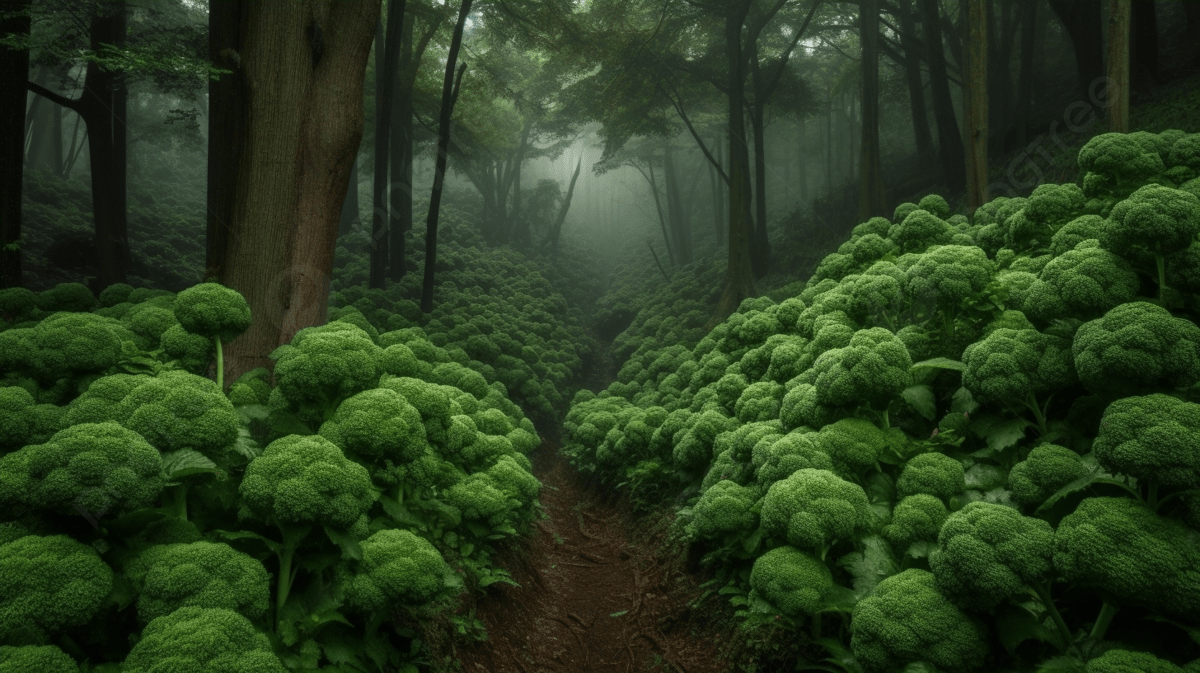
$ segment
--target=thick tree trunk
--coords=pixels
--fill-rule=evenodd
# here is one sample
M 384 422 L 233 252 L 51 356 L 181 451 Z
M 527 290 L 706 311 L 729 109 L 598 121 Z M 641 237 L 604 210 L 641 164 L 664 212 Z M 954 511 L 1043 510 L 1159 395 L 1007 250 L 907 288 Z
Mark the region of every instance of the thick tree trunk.
M 987 162 L 988 152 L 988 24 L 987 0 L 962 0 L 962 8 L 967 11 L 968 33 L 964 46 L 966 65 L 966 80 L 970 82 L 969 89 L 964 96 L 964 122 L 966 130 L 966 164 L 968 217 L 972 218 L 976 209 L 988 200 L 988 166 Z
M 1104 75 L 1103 64 L 1103 39 L 1101 31 L 1101 13 L 1102 3 L 1095 0 L 1049 0 L 1049 5 L 1059 19 L 1071 40 L 1075 57 L 1079 91 L 1083 94 L 1087 94 L 1089 87 Z
M 923 170 L 927 166 L 934 154 L 934 146 L 927 113 L 921 67 L 921 53 L 922 46 L 915 38 L 915 23 L 912 5 L 912 0 L 903 0 L 899 17 L 901 46 L 904 52 L 906 81 L 908 88 L 911 114 L 914 132 L 914 139 L 920 164 Z
M 340 238 L 352 232 L 358 224 L 360 218 L 359 207 L 358 188 L 359 174 L 357 156 L 352 164 L 351 176 L 348 182 L 346 194 L 339 219 L 338 237 Z
M 249 120 L 247 83 L 240 56 L 243 50 L 243 31 L 248 22 L 249 5 L 240 0 L 211 4 L 209 16 L 209 58 L 216 66 L 233 71 L 209 82 L 206 247 L 206 265 L 205 280 L 216 281 L 222 277 L 237 188 L 247 125 Z
M 463 0 L 453 34 L 447 58 L 439 119 L 439 135 L 434 178 L 427 221 L 426 246 L 421 302 L 421 310 L 427 314 L 433 311 L 433 294 L 435 283 L 438 223 L 439 210 L 449 151 L 451 115 L 458 95 L 462 77 L 466 68 L 465 63 L 455 77 L 455 68 L 462 41 L 462 36 L 466 20 L 473 0 Z
M 729 8 L 725 17 L 725 36 L 727 47 L 727 81 L 730 167 L 729 220 L 728 239 L 729 245 L 727 271 L 723 289 L 714 314 L 708 325 L 710 329 L 733 313 L 744 299 L 754 295 L 754 271 L 751 258 L 754 228 L 751 216 L 749 156 L 745 137 L 743 55 L 741 36 L 742 27 L 750 7 L 750 0 L 742 0 Z
M 0 168 L 0 233 L 0 289 L 22 286 L 21 210 L 26 104 L 26 85 L 29 67 L 29 50 L 13 50 L 0 45 Z M 0 5 L 0 35 L 29 36 L 32 20 L 27 13 L 31 6 L 31 0 L 1 0 Z
M 880 159 L 879 136 L 879 71 L 878 52 L 879 30 L 879 0 L 862 0 L 860 7 L 860 32 L 862 48 L 862 119 L 860 147 L 861 151 L 859 178 L 860 191 L 859 198 L 859 220 L 864 222 L 872 217 L 885 215 L 885 198 Z
M 1107 112 L 1110 132 L 1129 133 L 1130 52 L 1130 34 L 1132 11 L 1130 0 L 1110 0 L 1109 20 L 1107 24 L 1108 56 L 1108 67 Z
M 751 80 L 754 90 L 754 100 L 750 108 L 750 120 L 754 138 L 754 174 L 753 191 L 755 211 L 752 249 L 751 256 L 755 278 L 762 278 L 768 273 L 770 262 L 769 240 L 767 234 L 766 164 L 765 137 L 765 87 L 759 65 L 757 39 L 750 39 L 747 45 L 751 75 Z
M 963 173 L 965 162 L 962 139 L 955 114 L 949 87 L 940 28 L 940 13 L 938 0 L 918 0 L 920 6 L 923 32 L 926 49 L 926 58 L 930 68 L 930 83 L 935 117 L 938 127 L 939 151 L 944 181 L 952 196 L 963 192 L 965 188 L 965 177 Z
M 279 345 L 288 343 L 300 329 L 326 322 L 330 278 L 341 207 L 363 130 L 362 102 L 364 76 L 380 2 L 343 3 L 326 0 L 293 5 L 281 3 L 245 3 L 237 30 L 243 46 L 239 58 L 247 86 L 242 90 L 246 120 L 229 230 L 220 281 L 245 295 L 254 316 L 250 329 L 228 344 L 224 380 L 231 383 L 251 368 L 274 365 L 268 356 Z

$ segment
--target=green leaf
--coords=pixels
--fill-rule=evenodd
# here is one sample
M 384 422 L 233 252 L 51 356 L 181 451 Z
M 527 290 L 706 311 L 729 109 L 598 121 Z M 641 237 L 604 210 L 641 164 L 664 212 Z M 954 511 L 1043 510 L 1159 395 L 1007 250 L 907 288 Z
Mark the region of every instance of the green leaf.
M 850 614 L 860 599 L 858 592 L 846 587 L 835 584 L 824 591 L 821 597 L 822 604 L 820 610 L 821 612 L 832 611 Z
M 475 548 L 474 544 L 470 543 L 463 543 L 460 548 L 460 552 L 461 556 L 465 557 L 469 557 Z
M 1085 673 L 1086 669 L 1086 665 L 1078 659 L 1072 656 L 1056 656 L 1040 664 L 1036 673 Z
M 870 593 L 879 582 L 897 572 L 898 568 L 892 549 L 884 539 L 876 533 L 861 538 L 862 550 L 849 553 L 838 560 L 837 565 L 846 569 L 854 577 L 853 588 L 860 597 Z
M 925 540 L 915 542 L 910 545 L 905 552 L 905 555 L 916 559 L 924 558 L 928 558 L 932 551 L 937 550 L 937 543 L 932 541 Z
M 935 368 L 958 371 L 963 371 L 967 368 L 964 363 L 949 358 L 941 357 L 934 358 L 915 363 L 910 368 L 910 373 L 919 369 L 926 368 Z
M 759 528 L 754 531 L 751 535 L 742 540 L 742 549 L 748 554 L 753 554 L 759 547 L 765 535 L 763 529 Z
M 931 664 L 922 661 L 920 662 L 911 662 L 903 669 L 902 673 L 938 673 L 938 669 Z
M 951 409 L 951 413 L 965 413 L 970 414 L 974 413 L 979 406 L 968 389 L 964 387 L 960 387 L 954 394 L 952 398 Z
M 1023 418 L 1016 417 L 992 422 L 985 426 L 981 426 L 982 432 L 978 429 L 974 430 L 981 436 L 984 437 L 987 443 L 988 450 L 994 453 L 1002 451 L 1007 448 L 1016 444 L 1024 438 L 1025 431 L 1031 424 Z
M 202 454 L 192 449 L 183 449 L 162 454 L 163 473 L 168 480 L 174 480 L 198 474 L 213 473 L 217 471 L 217 465 Z
M 423 519 L 419 516 L 413 513 L 404 505 L 399 503 L 389 496 L 380 495 L 378 499 L 383 508 L 385 513 L 401 526 L 418 526 L 424 523 Z
M 126 575 L 119 573 L 114 573 L 112 587 L 105 601 L 115 604 L 119 610 L 123 610 L 133 602 L 137 594 L 136 590 Z
M 231 531 L 215 530 L 213 533 L 226 539 L 242 539 L 246 538 L 258 540 L 268 547 L 271 551 L 278 554 L 282 549 L 282 545 L 278 542 L 269 539 L 259 534 L 248 531 Z
M 624 615 L 628 613 L 628 610 L 621 610 L 623 611 L 613 612 L 615 613 L 610 613 L 609 617 L 619 617 Z
M 1049 510 L 1056 503 L 1067 496 L 1090 486 L 1105 474 L 1096 461 L 1093 454 L 1088 454 L 1082 457 L 1081 461 L 1088 470 L 1086 474 L 1065 485 L 1053 494 L 1035 511 L 1035 515 L 1039 515 Z
M 330 540 L 342 550 L 343 556 L 356 560 L 362 560 L 362 550 L 358 539 L 349 532 L 328 526 L 322 526 Z
M 1152 621 L 1170 624 L 1179 628 L 1186 632 L 1193 642 L 1200 644 L 1200 628 L 1186 625 L 1159 614 L 1151 613 L 1142 618 L 1148 621 Z
M 1011 655 L 1021 643 L 1032 639 L 1058 646 L 1062 646 L 1055 634 L 1026 609 L 1017 605 L 1007 604 L 998 608 L 996 615 L 996 633 L 1005 649 Z
M 935 399 L 932 387 L 926 384 L 919 384 L 910 386 L 902 391 L 901 396 L 908 403 L 919 413 L 928 420 L 934 420 L 936 413 L 936 406 Z

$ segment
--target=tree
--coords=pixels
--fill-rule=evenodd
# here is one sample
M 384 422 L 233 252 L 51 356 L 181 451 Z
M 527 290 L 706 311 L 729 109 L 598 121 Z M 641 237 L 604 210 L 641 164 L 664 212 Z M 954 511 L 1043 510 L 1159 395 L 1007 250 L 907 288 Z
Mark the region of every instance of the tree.
M 237 165 L 214 168 L 237 171 L 223 250 L 219 250 L 219 281 L 245 295 L 255 318 L 250 328 L 227 346 L 225 381 L 235 381 L 242 372 L 273 364 L 268 355 L 303 328 L 325 322 L 334 249 L 341 210 L 353 162 L 363 133 L 363 80 L 374 29 L 380 14 L 380 2 L 343 3 L 326 0 L 293 5 L 278 3 L 212 3 L 216 24 L 232 32 L 212 36 L 217 45 L 236 43 L 219 49 L 233 61 L 247 86 L 234 90 L 235 100 L 222 100 L 218 81 L 210 91 L 215 120 L 231 113 L 223 105 L 240 111 L 242 119 L 231 126 L 242 139 L 242 150 L 225 147 L 218 156 Z M 235 142 L 228 128 L 209 128 L 222 144 Z
M 1080 94 L 1087 95 L 1089 87 L 1103 75 L 1103 39 L 1101 31 L 1101 9 L 1103 3 L 1092 0 L 1049 0 L 1049 5 L 1070 37 L 1074 52 Z
M 427 314 L 433 311 L 433 294 L 435 279 L 439 209 L 449 152 L 451 115 L 460 90 L 461 80 L 466 68 L 465 64 L 455 73 L 456 64 L 462 41 L 463 30 L 473 0 L 463 0 L 453 34 L 446 66 L 439 123 L 438 142 L 434 180 L 428 213 L 426 236 L 426 250 L 421 300 L 421 310 Z
M 939 157 L 941 161 L 944 182 L 952 194 L 962 193 L 965 188 L 965 179 L 963 175 L 964 157 L 963 144 L 951 99 L 940 27 L 940 12 L 938 0 L 918 0 L 921 12 L 921 21 L 926 50 L 926 57 L 930 71 L 930 85 L 935 119 L 938 127 Z
M 373 193 L 372 230 L 370 240 L 369 288 L 382 289 L 388 260 L 390 232 L 388 163 L 390 152 L 390 133 L 393 120 L 393 103 L 396 86 L 396 71 L 405 14 L 406 0 L 390 0 L 388 7 L 388 17 L 386 37 L 381 22 L 377 24 L 375 45 L 376 61 L 376 100 L 377 104 Z M 402 258 L 391 263 L 403 265 Z M 394 234 L 402 236 L 400 232 Z
M 974 211 L 988 200 L 987 188 L 988 182 L 988 25 L 987 0 L 962 0 L 962 5 L 967 14 L 968 30 L 965 48 L 967 66 L 964 73 L 969 86 L 964 93 L 964 125 L 966 129 L 966 166 L 968 216 L 973 217 Z
M 29 51 L 20 47 L 0 45 L 0 166 L 4 167 L 0 179 L 0 288 L 22 287 L 21 246 L 21 210 L 26 102 L 25 88 L 29 67 Z M 29 12 L 32 0 L 3 0 L 0 4 L 0 37 L 9 36 L 27 39 L 30 33 L 31 19 Z
M 566 195 L 561 204 L 555 219 L 542 245 L 549 244 L 554 255 L 557 255 L 557 247 L 563 225 L 571 204 L 577 179 L 578 179 L 582 165 L 583 153 L 581 152 L 571 179 L 569 185 Z
M 1132 11 L 1130 0 L 1110 0 L 1110 18 L 1108 22 L 1108 82 L 1107 95 L 1109 131 L 1119 133 L 1129 133 L 1130 48 L 1129 40 Z
M 879 30 L 879 0 L 862 0 L 860 7 L 860 38 L 862 46 L 862 112 L 860 178 L 859 219 L 864 222 L 871 217 L 885 215 L 886 207 L 879 146 L 879 63 L 878 52 Z
M 925 101 L 924 85 L 922 81 L 921 58 L 922 46 L 916 34 L 914 12 L 911 0 L 902 0 L 897 14 L 900 30 L 901 49 L 903 53 L 903 63 L 909 95 L 911 116 L 913 122 L 914 138 L 920 165 L 924 167 L 934 154 L 934 148 Z

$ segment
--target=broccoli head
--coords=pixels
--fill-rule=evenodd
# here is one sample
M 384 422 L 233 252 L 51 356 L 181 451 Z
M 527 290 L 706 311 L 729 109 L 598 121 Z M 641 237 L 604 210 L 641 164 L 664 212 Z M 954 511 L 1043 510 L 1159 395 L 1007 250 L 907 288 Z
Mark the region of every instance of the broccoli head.
M 1086 214 L 1078 217 L 1067 223 L 1058 230 L 1051 239 L 1050 254 L 1054 256 L 1059 256 L 1070 250 L 1074 249 L 1079 243 L 1085 240 L 1100 240 L 1105 224 L 1104 218 L 1094 214 Z
M 174 313 L 181 326 L 188 332 L 223 342 L 229 342 L 244 332 L 251 325 L 251 310 L 245 299 L 239 292 L 216 283 L 209 282 L 196 285 L 177 293 L 174 304 Z
M 422 605 L 438 597 L 445 585 L 445 579 L 450 570 L 439 552 L 426 540 L 406 530 L 386 529 L 375 533 L 361 543 L 362 559 L 339 568 L 340 581 L 348 604 L 359 612 L 374 613 L 390 610 L 397 604 L 413 606 Z
M 1200 199 L 1188 192 L 1150 183 L 1142 187 L 1113 207 L 1106 227 L 1102 230 L 1101 243 L 1107 249 L 1135 262 L 1139 254 L 1152 256 L 1156 262 L 1160 291 L 1165 288 L 1165 256 L 1186 249 L 1200 232 Z
M 1183 669 L 1168 661 L 1160 659 L 1152 654 L 1118 649 L 1112 649 L 1095 658 L 1088 661 L 1086 668 L 1086 673 L 1183 673 Z
M 361 392 L 345 400 L 338 408 L 333 417 L 322 425 L 319 434 L 349 454 L 368 460 L 374 480 L 388 487 L 395 486 L 398 478 L 394 468 L 410 463 L 423 455 L 428 446 L 420 413 L 401 394 L 390 388 L 378 388 Z
M 68 312 L 81 313 L 91 311 L 96 305 L 96 298 L 86 286 L 77 282 L 59 283 L 53 288 L 38 293 L 36 300 L 39 309 L 46 313 L 60 312 Z
M 905 497 L 893 509 L 891 522 L 883 528 L 882 533 L 897 551 L 902 553 L 914 543 L 920 541 L 936 541 L 939 532 L 949 513 L 944 503 L 938 498 L 928 494 L 917 494 Z
M 119 321 L 88 313 L 70 313 L 64 312 L 49 316 L 30 328 L 18 328 L 0 332 L 0 370 L 24 372 L 45 386 L 60 379 L 101 372 L 116 364 L 122 355 L 122 337 L 128 333 Z
M 697 537 L 709 539 L 719 539 L 725 535 L 740 534 L 748 534 L 753 531 L 757 523 L 757 516 L 751 509 L 760 496 L 759 488 L 742 486 L 731 480 L 725 479 L 716 482 L 703 493 L 693 508 L 693 520 L 688 527 L 689 532 Z
M 833 471 L 833 463 L 828 454 L 818 449 L 815 443 L 816 434 L 807 431 L 795 430 L 771 442 L 761 442 L 755 446 L 752 456 L 758 482 L 760 486 L 766 487 L 790 476 L 798 470 L 807 468 Z
M 239 491 L 247 507 L 256 515 L 281 526 L 289 525 L 321 524 L 343 529 L 351 528 L 372 504 L 371 483 L 366 468 L 346 458 L 337 446 L 324 437 L 288 435 L 273 442 L 247 466 Z
M 1015 596 L 1028 586 L 1039 586 L 1048 579 L 1052 569 L 1053 531 L 1048 522 L 1024 516 L 1010 507 L 976 500 L 948 516 L 939 533 L 937 549 L 930 554 L 929 562 L 938 590 L 958 606 L 972 611 L 986 611 Z
M 1062 446 L 1054 444 L 1040 444 L 1032 449 L 1025 460 L 1017 463 L 1009 472 L 1008 483 L 1014 501 L 1025 506 L 1040 504 L 1064 486 L 1084 476 L 1088 471 L 1078 454 Z
M 0 673 L 78 673 L 79 669 L 78 664 L 68 655 L 55 645 L 47 645 L 41 646 L 30 645 L 21 647 L 0 646 Z
M 247 618 L 230 609 L 191 606 L 182 608 L 149 623 L 125 660 L 122 670 L 128 673 L 150 673 L 154 671 L 226 671 L 272 673 L 285 673 L 286 670 L 272 649 L 267 636 L 257 631 Z
M 830 546 L 837 540 L 845 540 L 865 531 L 872 525 L 873 517 L 865 492 L 860 486 L 844 480 L 829 470 L 801 469 L 786 478 L 771 485 L 766 494 L 761 511 L 762 525 L 768 534 L 786 538 L 788 543 L 798 548 L 816 550 L 823 559 Z
M 16 386 L 0 387 L 0 454 L 31 444 L 43 443 L 63 426 L 63 408 L 50 404 L 36 405 L 34 398 L 26 389 Z
M 125 570 L 137 590 L 138 619 L 144 625 L 159 617 L 165 616 L 182 607 L 224 608 L 235 611 L 252 620 L 260 620 L 267 612 L 270 594 L 269 576 L 261 562 L 224 544 L 198 541 L 184 544 L 162 544 L 149 547 L 126 565 Z
M 1200 488 L 1200 410 L 1200 405 L 1180 400 L 1169 395 L 1155 394 L 1122 398 L 1111 403 L 1104 413 L 1093 447 L 1097 461 L 1109 471 L 1166 487 Z
M 1100 497 L 1084 499 L 1073 512 L 1062 519 L 1055 534 L 1054 567 L 1063 579 L 1075 585 L 1100 589 L 1123 603 L 1146 606 L 1168 614 L 1182 617 L 1195 614 L 1200 607 L 1200 545 L 1194 533 L 1181 522 L 1158 515 L 1143 503 L 1129 498 Z
M 309 327 L 299 330 L 289 345 L 281 346 L 270 355 L 277 361 L 274 372 L 278 391 L 292 404 L 317 408 L 327 421 L 341 401 L 364 390 L 375 387 L 379 380 L 381 372 L 379 361 L 380 348 L 359 327 L 343 322 L 335 322 L 322 326 Z
M 965 472 L 961 463 L 947 455 L 939 453 L 924 453 L 909 459 L 896 482 L 897 494 L 901 497 L 922 493 L 928 494 L 947 502 L 953 497 L 962 494 L 966 489 Z
M 919 208 L 908 213 L 902 221 L 890 227 L 888 238 L 899 247 L 901 252 L 922 252 L 931 245 L 946 244 L 949 240 L 952 233 L 950 226 L 943 220 L 928 211 Z
M 98 612 L 112 587 L 113 573 L 94 548 L 76 541 L 65 535 L 42 536 L 28 535 L 0 545 L 0 642 L 12 644 L 40 644 L 48 637 L 88 623 Z
M 44 510 L 73 515 L 79 510 L 97 518 L 107 512 L 132 511 L 150 506 L 164 488 L 160 453 L 138 434 L 112 422 L 78 424 L 59 431 L 43 444 L 30 445 L 0 458 L 0 504 L 16 513 Z
M 963 362 L 967 366 L 962 376 L 963 384 L 980 403 L 995 403 L 1017 409 L 1024 407 L 1033 413 L 1044 436 L 1044 408 L 1037 399 L 1071 385 L 1077 380 L 1069 344 L 1061 338 L 1031 329 L 1015 329 L 1001 328 L 993 331 L 981 340 L 966 347 L 963 353 Z
M 855 333 L 848 346 L 827 351 L 818 357 L 813 367 L 818 403 L 828 406 L 850 406 L 865 404 L 875 408 L 883 408 L 909 384 L 912 361 L 905 344 L 885 328 L 872 328 Z
M 1055 319 L 1066 317 L 1089 319 L 1097 317 L 1116 306 L 1133 300 L 1137 294 L 1139 283 L 1137 275 L 1124 259 L 1100 247 L 1094 242 L 1088 242 L 1068 251 L 1050 261 L 1043 269 L 1038 279 L 1027 288 L 1022 307 L 1031 318 L 1047 323 Z
M 822 603 L 822 593 L 833 586 L 831 572 L 824 562 L 794 547 L 784 545 L 771 550 L 760 556 L 754 562 L 749 581 L 753 592 L 779 609 L 782 614 L 794 618 L 808 617 L 820 611 Z
M 881 581 L 868 596 L 859 601 L 854 608 L 851 620 L 851 650 L 868 673 L 881 673 L 902 670 L 909 663 L 924 661 L 946 670 L 960 671 L 976 669 L 983 665 L 988 653 L 987 632 L 979 622 L 956 606 L 937 590 L 933 573 L 918 569 L 909 569 Z
M 1075 334 L 1071 349 L 1080 380 L 1089 391 L 1112 397 L 1164 388 L 1185 388 L 1200 380 L 1200 328 L 1189 320 L 1173 317 L 1167 309 L 1147 302 L 1137 301 L 1116 306 L 1100 318 L 1083 324 Z
M 877 466 L 879 455 L 887 444 L 886 434 L 870 421 L 859 418 L 845 418 L 823 427 L 814 439 L 814 443 L 817 449 L 825 453 L 831 458 L 834 471 L 845 478 L 856 477 Z
M 1161 156 L 1135 139 L 1132 134 L 1106 133 L 1095 136 L 1087 142 L 1078 154 L 1078 165 L 1085 173 L 1083 190 L 1087 197 L 1108 196 L 1119 198 L 1161 173 L 1165 169 Z
M 963 301 L 983 290 L 992 278 L 994 267 L 983 250 L 974 246 L 952 245 L 941 245 L 927 251 L 906 271 L 905 288 L 909 296 L 915 298 L 929 297 L 935 300 L 938 307 L 950 315 L 954 315 Z

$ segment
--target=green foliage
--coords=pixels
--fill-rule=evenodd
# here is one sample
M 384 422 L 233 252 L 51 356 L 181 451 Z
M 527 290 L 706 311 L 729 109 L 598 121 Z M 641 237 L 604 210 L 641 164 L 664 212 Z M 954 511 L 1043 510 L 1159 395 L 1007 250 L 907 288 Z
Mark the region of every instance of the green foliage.
M 113 584 L 113 572 L 94 549 L 63 535 L 42 536 L 28 535 L 0 545 L 0 642 L 16 645 L 42 644 L 48 636 L 60 634 L 87 624 L 100 609 Z
M 256 631 L 250 621 L 233 610 L 192 606 L 182 608 L 150 622 L 124 662 L 123 670 L 132 673 L 148 673 L 168 667 L 177 670 L 216 670 L 261 671 L 265 673 L 282 673 L 286 670 L 273 651 L 266 635 Z
M 155 545 L 147 549 L 126 565 L 125 572 L 137 590 L 138 619 L 143 626 L 155 619 L 168 615 L 182 607 L 218 608 L 234 611 L 256 622 L 264 617 L 269 606 L 269 577 L 261 562 L 224 544 L 197 541 L 191 543 Z
M 1192 321 L 1174 317 L 1165 309 L 1145 301 L 1136 301 L 1114 307 L 1102 317 L 1084 324 L 1076 332 L 1071 348 L 1081 383 L 1092 392 L 1109 396 L 1138 392 L 1151 392 L 1156 389 L 1188 387 L 1200 380 L 1200 328 Z
M 78 664 L 68 655 L 55 645 L 47 645 L 41 646 L 30 645 L 21 647 L 0 646 L 0 673 L 77 673 L 79 669 Z
M 833 587 L 833 580 L 829 569 L 825 563 L 809 554 L 790 546 L 783 546 L 770 550 L 755 560 L 748 582 L 756 595 L 760 596 L 785 615 L 792 618 L 808 617 L 819 612 L 823 604 L 823 593 Z

